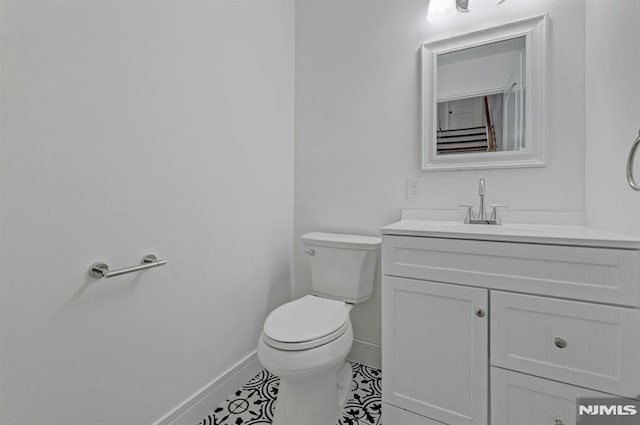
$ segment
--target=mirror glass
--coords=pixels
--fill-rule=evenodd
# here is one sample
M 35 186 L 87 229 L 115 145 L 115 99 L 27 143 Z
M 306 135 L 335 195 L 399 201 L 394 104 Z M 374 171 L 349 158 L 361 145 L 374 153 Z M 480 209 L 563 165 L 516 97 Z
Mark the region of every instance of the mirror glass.
M 523 36 L 441 54 L 437 56 L 436 119 L 436 155 L 516 151 L 525 149 L 525 83 L 526 79 L 525 52 L 526 38 Z

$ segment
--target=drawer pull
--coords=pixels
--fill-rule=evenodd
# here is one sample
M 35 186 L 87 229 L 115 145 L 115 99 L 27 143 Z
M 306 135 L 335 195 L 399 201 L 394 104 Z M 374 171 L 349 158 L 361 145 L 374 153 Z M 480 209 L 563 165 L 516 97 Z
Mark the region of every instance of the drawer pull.
M 475 314 L 479 317 L 485 317 L 486 313 L 485 310 L 480 308 L 481 309 L 477 309 Z
M 554 341 L 556 346 L 559 348 L 563 349 L 567 347 L 567 342 L 565 339 L 558 337 L 556 337 Z M 557 424 L 557 421 L 556 422 Z

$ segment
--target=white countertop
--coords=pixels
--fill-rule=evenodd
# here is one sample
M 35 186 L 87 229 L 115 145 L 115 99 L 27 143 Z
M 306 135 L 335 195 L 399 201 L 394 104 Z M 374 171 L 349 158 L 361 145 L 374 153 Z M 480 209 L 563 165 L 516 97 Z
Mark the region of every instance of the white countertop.
M 496 241 L 545 244 L 631 249 L 640 250 L 640 239 L 591 228 L 583 225 L 571 225 L 503 223 L 502 225 L 487 225 L 465 224 L 460 221 L 430 220 L 408 218 L 416 215 L 403 213 L 404 219 L 381 228 L 381 234 L 389 235 L 423 236 L 445 238 Z

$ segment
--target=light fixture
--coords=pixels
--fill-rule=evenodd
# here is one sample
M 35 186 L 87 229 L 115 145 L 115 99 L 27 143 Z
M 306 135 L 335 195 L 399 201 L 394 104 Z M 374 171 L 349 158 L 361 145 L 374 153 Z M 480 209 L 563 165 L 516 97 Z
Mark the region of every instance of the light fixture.
M 459 12 L 468 12 L 469 10 L 468 8 L 469 4 L 469 0 L 456 0 L 456 7 Z
M 470 11 L 469 5 L 470 1 L 475 2 L 474 0 L 429 0 L 427 19 L 428 22 L 433 23 L 440 23 L 448 20 L 452 18 L 456 15 L 455 10 L 459 12 L 465 13 Z M 493 0 L 499 5 L 507 0 Z M 487 3 L 485 0 L 478 3 Z
M 452 18 L 455 14 L 455 0 L 429 0 L 427 19 L 428 22 L 436 24 L 447 21 Z

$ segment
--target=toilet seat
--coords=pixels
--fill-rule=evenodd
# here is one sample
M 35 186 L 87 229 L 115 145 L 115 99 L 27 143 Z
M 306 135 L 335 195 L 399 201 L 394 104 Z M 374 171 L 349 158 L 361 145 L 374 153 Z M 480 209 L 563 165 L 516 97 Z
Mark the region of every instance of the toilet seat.
M 310 295 L 280 306 L 270 313 L 265 321 L 263 329 L 263 338 L 266 344 L 274 348 L 289 351 L 305 350 L 326 344 L 338 338 L 346 332 L 350 324 L 349 317 L 350 306 L 342 301 L 333 300 Z
M 331 342 L 337 339 L 345 333 L 349 327 L 349 321 L 347 321 L 337 330 L 330 334 L 318 339 L 294 343 L 283 342 L 272 339 L 263 333 L 263 339 L 266 344 L 274 348 L 286 351 L 299 351 L 314 348 Z

